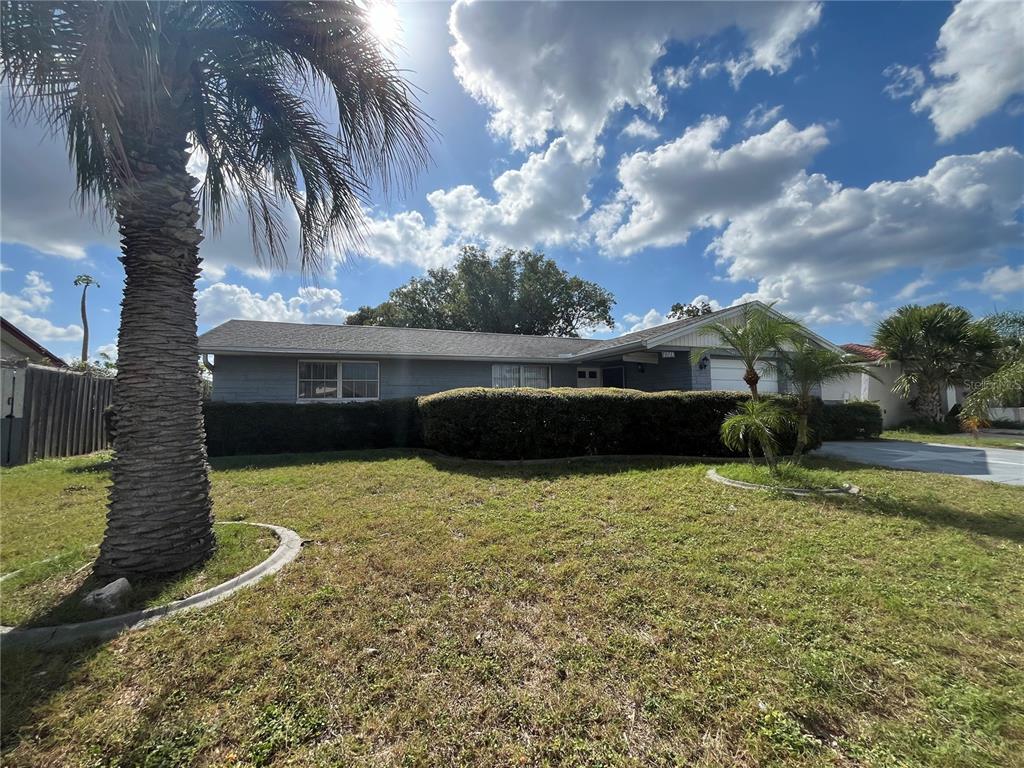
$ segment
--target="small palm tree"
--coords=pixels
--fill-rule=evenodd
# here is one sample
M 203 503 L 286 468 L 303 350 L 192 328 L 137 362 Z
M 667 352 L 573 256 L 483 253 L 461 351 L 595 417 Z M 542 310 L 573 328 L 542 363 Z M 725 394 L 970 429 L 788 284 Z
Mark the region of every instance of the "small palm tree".
M 87 274 L 79 274 L 74 280 L 73 285 L 83 287 L 80 307 L 83 326 L 83 337 L 81 359 L 86 365 L 85 369 L 88 373 L 88 364 L 89 330 L 87 313 L 86 296 L 87 289 L 91 286 L 100 287 L 99 283 L 91 276 Z
M 785 353 L 781 359 L 785 375 L 796 391 L 797 438 L 793 458 L 798 465 L 801 461 L 803 451 L 809 441 L 809 416 L 815 389 L 825 384 L 843 379 L 855 374 L 865 374 L 877 379 L 876 375 L 864 364 L 833 350 L 820 347 L 806 339 L 795 341 L 793 349 Z
M 758 385 L 761 377 L 758 371 L 769 372 L 775 369 L 775 365 L 769 358 L 779 356 L 786 345 L 800 336 L 800 327 L 798 323 L 771 310 L 771 304 L 767 307 L 756 304 L 744 305 L 739 322 L 734 324 L 716 322 L 708 325 L 707 330 L 718 335 L 721 340 L 721 346 L 731 348 L 745 365 L 744 381 L 750 389 L 753 399 L 759 400 Z M 695 359 L 701 359 L 710 350 L 701 350 L 694 353 Z
M 778 436 L 791 422 L 791 416 L 782 409 L 775 401 L 752 399 L 742 403 L 737 410 L 725 419 L 720 428 L 720 434 L 723 444 L 732 450 L 740 452 L 747 450 L 751 463 L 755 462 L 755 448 L 760 447 L 771 474 L 777 473 Z
M 989 425 L 989 407 L 994 404 L 1019 402 L 1024 401 L 1024 356 L 1019 359 L 1007 362 L 996 371 L 983 379 L 975 389 L 965 398 L 960 416 L 961 422 L 965 429 L 975 432 L 980 428 Z
M 295 208 L 300 228 L 298 254 L 304 270 L 315 270 L 332 247 L 349 245 L 359 237 L 363 201 L 372 181 L 406 180 L 426 159 L 427 125 L 404 78 L 372 34 L 365 4 L 352 0 L 328 2 L 8 2 L 0 4 L 2 80 L 8 84 L 15 113 L 36 115 L 65 134 L 81 200 L 103 203 L 114 215 L 120 232 L 125 275 L 114 404 L 117 421 L 107 528 L 95 570 L 99 574 L 171 574 L 201 563 L 213 550 L 211 504 L 200 396 L 195 289 L 200 270 L 201 212 L 214 231 L 233 199 L 247 208 L 255 255 L 276 264 L 285 261 L 281 203 Z M 190 143 L 204 152 L 208 162 L 200 191 L 187 169 Z M 337 111 L 337 128 L 328 128 L 321 114 L 325 106 Z
M 940 303 L 927 306 L 909 305 L 902 307 L 879 324 L 874 335 L 874 345 L 885 353 L 885 359 L 901 363 L 902 373 L 894 381 L 893 392 L 907 399 L 915 387 L 918 392 L 916 409 L 925 418 L 938 423 L 943 417 L 942 392 L 945 385 L 968 385 L 979 381 L 995 369 L 1001 342 L 998 334 L 990 324 L 973 320 L 969 312 L 961 307 Z

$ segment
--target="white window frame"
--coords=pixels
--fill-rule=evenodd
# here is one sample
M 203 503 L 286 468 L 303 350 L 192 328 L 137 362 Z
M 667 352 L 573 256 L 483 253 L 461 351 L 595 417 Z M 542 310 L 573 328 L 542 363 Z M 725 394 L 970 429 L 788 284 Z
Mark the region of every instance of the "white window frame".
M 301 404 L 310 403 L 349 403 L 366 402 L 380 400 L 380 360 L 358 359 L 345 359 L 301 358 L 296 361 L 296 402 Z M 336 366 L 336 375 L 338 396 L 334 398 L 301 398 L 301 380 L 299 376 L 300 368 L 303 363 L 311 363 L 332 364 Z M 346 363 L 360 363 L 376 365 L 377 375 L 377 397 L 342 397 L 342 365 Z
M 543 389 L 552 388 L 551 365 L 527 363 L 494 363 L 492 366 L 492 381 L 491 388 L 516 388 L 514 387 L 502 387 L 495 383 L 496 375 L 496 369 L 499 367 L 505 367 L 514 366 L 519 368 L 519 382 L 518 387 L 525 387 L 522 383 L 524 379 L 524 368 L 529 367 L 544 367 L 547 371 L 547 386 L 543 387 L 528 387 Z

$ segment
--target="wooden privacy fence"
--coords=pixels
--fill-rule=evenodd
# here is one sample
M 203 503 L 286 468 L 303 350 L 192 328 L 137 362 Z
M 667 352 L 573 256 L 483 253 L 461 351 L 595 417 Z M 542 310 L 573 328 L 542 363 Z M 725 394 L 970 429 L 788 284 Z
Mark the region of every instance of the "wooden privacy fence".
M 104 411 L 112 402 L 114 380 L 30 364 L 3 368 L 3 440 L 0 446 L 4 465 L 16 465 L 43 458 L 79 455 L 106 448 L 110 445 L 103 418 Z

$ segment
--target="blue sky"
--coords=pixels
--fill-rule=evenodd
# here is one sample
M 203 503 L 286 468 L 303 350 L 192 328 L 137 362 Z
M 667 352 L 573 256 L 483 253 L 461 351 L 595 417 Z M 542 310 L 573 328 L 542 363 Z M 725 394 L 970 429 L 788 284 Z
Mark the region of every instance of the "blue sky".
M 1024 16 L 1015 2 L 942 3 L 721 4 L 519 3 L 398 4 L 397 58 L 421 91 L 422 105 L 438 129 L 431 167 L 400 193 L 367 201 L 368 239 L 358 254 L 332 254 L 326 271 L 310 282 L 294 271 L 269 273 L 256 264 L 243 227 L 232 224 L 200 248 L 207 264 L 197 290 L 201 331 L 230 317 L 336 323 L 359 305 L 380 303 L 391 289 L 432 266 L 451 262 L 462 243 L 536 248 L 615 293 L 617 329 L 598 332 L 606 335 L 660 322 L 672 303 L 705 296 L 722 307 L 750 297 L 772 300 L 833 341 L 864 341 L 879 318 L 904 302 L 945 300 L 965 305 L 977 314 L 1024 305 L 1024 256 L 1021 217 L 1024 188 Z M 13 125 L 5 111 L 2 127 L 2 313 L 60 355 L 77 357 L 81 334 L 75 274 L 91 272 L 102 286 L 90 293 L 91 347 L 114 350 L 122 277 L 113 230 L 79 214 L 71 204 L 72 178 L 62 146 L 35 125 Z

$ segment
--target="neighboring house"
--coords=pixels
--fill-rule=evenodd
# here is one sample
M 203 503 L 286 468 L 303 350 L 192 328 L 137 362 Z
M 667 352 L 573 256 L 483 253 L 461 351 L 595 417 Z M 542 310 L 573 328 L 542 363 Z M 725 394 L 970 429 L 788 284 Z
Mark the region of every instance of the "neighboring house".
M 878 403 L 883 415 L 883 426 L 887 428 L 898 425 L 917 416 L 909 402 L 916 393 L 911 391 L 911 397 L 904 399 L 893 392 L 893 385 L 902 372 L 901 365 L 897 362 L 886 361 L 883 351 L 869 345 L 850 343 L 841 345 L 842 350 L 863 360 L 872 370 L 877 379 L 864 374 L 857 374 L 839 381 L 826 384 L 822 389 L 822 399 L 826 402 L 870 401 Z M 944 408 L 946 412 L 955 404 L 963 401 L 963 388 L 949 386 L 944 390 Z
M 14 325 L 4 318 L 0 318 L 0 358 L 6 362 L 27 362 L 54 367 L 66 367 L 66 363 L 59 357 L 48 350 Z
M 28 364 L 57 368 L 67 367 L 65 362 L 6 319 L 0 316 L 0 401 L 2 408 L 0 415 L 0 464 L 6 466 L 23 462 L 20 458 L 24 445 L 23 409 L 24 405 L 27 371 Z
M 346 402 L 419 396 L 460 387 L 622 387 L 648 391 L 677 390 L 747 390 L 742 363 L 726 350 L 714 349 L 721 341 L 705 327 L 713 321 L 728 322 L 741 316 L 742 305 L 605 340 L 372 326 L 318 325 L 232 320 L 205 332 L 198 340 L 203 355 L 214 355 L 212 400 L 240 402 Z M 763 392 L 781 391 L 775 373 L 765 371 L 759 389 Z M 691 359 L 691 351 L 712 348 L 713 352 L 699 360 Z M 839 349 L 808 330 L 808 337 L 825 347 Z

